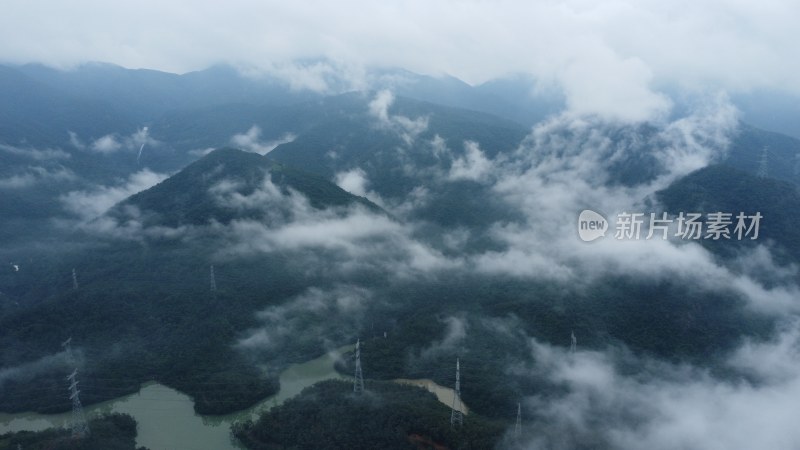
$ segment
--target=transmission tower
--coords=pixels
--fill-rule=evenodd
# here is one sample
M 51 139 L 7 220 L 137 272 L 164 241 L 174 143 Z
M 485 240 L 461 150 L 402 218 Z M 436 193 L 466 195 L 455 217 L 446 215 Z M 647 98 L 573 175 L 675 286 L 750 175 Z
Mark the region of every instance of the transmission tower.
M 73 438 L 77 438 L 79 439 L 88 436 L 90 432 L 88 425 L 86 421 L 82 405 L 79 398 L 78 382 L 76 379 L 77 373 L 77 369 L 76 369 L 66 378 L 70 383 L 69 388 L 70 398 L 72 401 L 72 423 L 71 425 Z
M 519 439 L 521 435 L 521 403 L 518 403 L 517 418 L 516 416 L 515 433 L 514 431 L 515 438 Z
M 364 391 L 364 383 L 362 370 L 360 356 L 360 338 L 357 342 L 355 350 L 355 358 L 354 393 L 360 393 Z
M 76 291 L 79 287 L 77 279 L 76 270 L 74 267 L 72 270 L 72 275 L 73 287 Z
M 72 435 L 76 438 L 81 438 L 89 435 L 89 430 L 79 397 L 78 383 L 76 379 L 77 371 L 77 367 L 66 379 L 70 382 L 69 391 L 73 406 L 72 417 Z M 65 350 L 68 364 L 75 366 L 75 359 L 71 347 L 72 336 L 60 344 Z
M 800 153 L 796 153 L 795 156 L 794 171 L 793 169 L 794 175 L 795 179 L 796 178 L 800 177 Z
M 575 335 L 574 330 L 572 330 L 571 333 L 571 338 L 570 353 L 575 353 L 577 348 L 577 339 Z
M 762 151 L 760 156 L 757 174 L 758 177 L 765 178 L 768 176 L 768 148 L 769 147 L 765 146 Z
M 74 365 L 74 361 L 71 349 L 71 343 L 72 337 L 69 337 L 68 339 L 63 342 L 62 342 L 61 346 L 64 347 L 65 351 L 67 355 L 68 363 L 72 365 Z
M 215 277 L 214 267 L 212 264 L 210 267 L 210 290 L 215 293 L 217 289 Z
M 451 414 L 451 427 L 455 427 L 456 424 L 460 426 L 463 425 L 463 420 L 462 405 L 460 397 L 460 362 L 457 357 L 456 375 L 454 393 Z

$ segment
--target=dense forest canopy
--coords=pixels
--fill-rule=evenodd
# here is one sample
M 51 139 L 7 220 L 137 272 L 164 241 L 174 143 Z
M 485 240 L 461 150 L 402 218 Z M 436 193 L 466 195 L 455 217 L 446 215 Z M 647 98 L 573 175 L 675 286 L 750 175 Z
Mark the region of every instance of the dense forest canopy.
M 331 59 L 303 59 L 264 70 L 224 64 L 181 74 L 95 63 L 63 70 L 40 64 L 0 64 L 0 414 L 0 433 L 13 418 L 77 410 L 77 396 L 84 406 L 119 398 L 157 382 L 187 395 L 204 428 L 279 394 L 294 364 L 329 355 L 337 372 L 312 375 L 347 379 L 324 381 L 232 428 L 236 440 L 251 449 L 330 448 L 780 448 L 800 440 L 794 425 L 763 431 L 752 418 L 762 408 L 767 417 L 794 417 L 800 367 L 797 363 L 800 238 L 795 225 L 800 204 L 800 147 L 797 106 L 761 85 L 719 96 L 676 80 L 650 79 L 647 58 L 624 59 L 610 77 L 575 63 L 550 77 L 511 73 L 476 83 L 382 66 L 341 66 Z M 73 440 L 64 429 L 0 434 L 0 448 L 137 448 L 136 418 L 114 414 L 90 419 L 91 437 Z M 759 216 L 758 238 L 688 239 L 677 231 L 679 217 L 695 212 L 708 229 L 713 214 Z M 462 428 L 450 426 L 450 408 L 422 389 L 394 382 L 399 379 L 427 380 L 447 389 L 457 385 L 469 410 Z M 670 222 L 660 239 L 649 222 L 639 239 L 618 234 L 618 219 L 633 214 Z M 608 232 L 591 243 L 580 240 L 578 218 L 583 210 L 610 221 Z M 358 343 L 366 390 L 354 394 L 355 353 L 329 353 Z

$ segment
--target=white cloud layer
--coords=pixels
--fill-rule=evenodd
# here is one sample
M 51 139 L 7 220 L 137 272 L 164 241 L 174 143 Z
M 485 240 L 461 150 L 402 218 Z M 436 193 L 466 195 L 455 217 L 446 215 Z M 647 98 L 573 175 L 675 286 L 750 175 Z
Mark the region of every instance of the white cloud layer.
M 60 200 L 66 209 L 82 219 L 88 221 L 101 215 L 117 203 L 136 193 L 149 188 L 164 180 L 168 176 L 144 169 L 129 176 L 127 180 L 115 186 L 98 186 L 89 190 L 69 192 L 61 196 Z
M 108 61 L 131 67 L 143 67 L 182 72 L 201 69 L 218 62 L 230 62 L 281 75 L 297 89 L 330 90 L 332 72 L 343 73 L 353 88 L 361 88 L 365 66 L 398 66 L 429 74 L 449 73 L 474 83 L 512 72 L 527 72 L 546 82 L 556 82 L 563 87 L 572 110 L 583 113 L 602 113 L 625 120 L 657 115 L 669 104 L 653 87 L 664 83 L 745 91 L 763 87 L 800 94 L 800 59 L 796 58 L 800 4 L 790 0 L 740 1 L 734 0 L 694 1 L 620 0 L 599 3 L 576 0 L 533 2 L 506 0 L 496 2 L 447 0 L 443 1 L 372 2 L 363 0 L 292 2 L 235 0 L 230 2 L 192 1 L 119 3 L 94 0 L 73 2 L 8 0 L 0 17 L 0 60 L 20 63 L 36 61 L 65 66 L 87 61 Z M 296 58 L 329 57 L 337 63 L 292 63 Z
M 29 166 L 25 171 L 16 174 L 0 177 L 0 189 L 22 189 L 30 187 L 40 183 L 51 182 L 59 182 L 75 180 L 77 178 L 72 171 L 64 167 L 60 166 L 49 168 L 38 166 Z
M 24 148 L 4 144 L 0 144 L 0 151 L 12 155 L 19 156 L 39 161 L 59 159 L 68 159 L 72 156 L 70 154 L 60 149 L 54 149 L 50 148 L 42 149 L 38 149 L 30 147 Z
M 749 342 L 732 354 L 728 361 L 728 365 L 756 377 L 749 382 L 741 378 L 719 380 L 703 369 L 647 360 L 637 361 L 641 370 L 632 374 L 619 367 L 631 364 L 631 356 L 619 351 L 579 351 L 575 354 L 532 340 L 531 345 L 536 365 L 531 371 L 564 388 L 564 393 L 551 398 L 535 396 L 525 401 L 526 413 L 533 424 L 524 440 L 526 449 L 558 450 L 589 446 L 593 448 L 675 450 L 743 450 L 761 448 L 788 450 L 796 448 L 800 442 L 800 430 L 795 423 L 800 411 L 800 405 L 796 400 L 800 394 L 800 333 L 796 323 L 789 325 L 772 340 L 757 343 Z
M 142 152 L 145 146 L 159 146 L 160 142 L 149 136 L 149 128 L 146 126 L 126 136 L 124 136 L 114 133 L 105 135 L 99 138 L 93 140 L 87 145 L 74 131 L 68 131 L 70 145 L 80 150 L 89 150 L 98 153 L 108 155 L 124 150 L 137 152 L 137 162 L 140 160 Z
M 447 177 L 452 180 L 461 180 L 484 181 L 490 174 L 492 169 L 492 165 L 476 142 L 469 141 L 464 143 L 465 154 L 456 158 L 453 162 Z
M 395 100 L 394 94 L 388 90 L 382 90 L 376 94 L 369 104 L 369 112 L 372 117 L 376 119 L 379 126 L 395 133 L 402 139 L 406 146 L 410 146 L 415 140 L 419 134 L 424 132 L 428 127 L 428 117 L 420 117 L 413 119 L 402 115 L 392 114 L 389 111 Z
M 46 355 L 34 361 L 27 362 L 17 366 L 0 368 L 0 393 L 5 388 L 5 384 L 9 381 L 19 382 L 20 381 L 26 381 L 37 376 L 56 370 L 60 370 L 65 371 L 75 363 L 71 364 L 66 352 L 63 351 L 59 353 Z M 80 351 L 75 351 L 78 361 L 82 362 L 84 354 Z
M 231 144 L 240 149 L 259 154 L 263 156 L 275 149 L 279 145 L 291 142 L 297 137 L 291 133 L 286 133 L 280 138 L 264 142 L 261 141 L 262 130 L 254 124 L 246 133 L 236 134 L 231 138 Z
M 507 244 L 507 250 L 484 252 L 470 259 L 477 270 L 489 273 L 567 281 L 573 283 L 591 281 L 603 276 L 624 274 L 640 279 L 681 280 L 716 291 L 733 292 L 749 300 L 751 306 L 761 311 L 776 313 L 797 311 L 796 300 L 800 291 L 790 276 L 777 283 L 761 283 L 759 264 L 744 263 L 752 254 L 776 275 L 790 269 L 777 267 L 765 248 L 758 248 L 740 257 L 734 269 L 721 265 L 711 253 L 696 243 L 657 239 L 615 240 L 613 228 L 603 239 L 587 244 L 577 238 L 577 216 L 583 208 L 598 211 L 611 218 L 622 212 L 659 212 L 654 194 L 675 180 L 716 160 L 725 153 L 730 138 L 737 130 L 737 113 L 724 98 L 716 98 L 703 110 L 671 122 L 663 122 L 646 132 L 635 126 L 620 126 L 612 121 L 567 113 L 536 126 L 513 156 L 483 163 L 496 181 L 492 186 L 493 191 L 526 218 L 524 222 L 494 223 L 491 233 L 496 240 Z M 622 184 L 614 180 L 614 173 L 632 157 L 634 162 L 641 158 L 649 158 L 648 167 L 659 167 L 660 171 L 636 183 Z
M 90 149 L 96 152 L 105 154 L 112 153 L 117 151 L 123 147 L 121 143 L 117 139 L 114 135 L 109 134 L 101 137 L 92 142 Z
M 299 295 L 289 299 L 283 303 L 271 306 L 259 311 L 256 316 L 263 326 L 248 331 L 236 344 L 241 350 L 260 351 L 279 351 L 287 346 L 288 341 L 296 341 L 300 339 L 324 341 L 326 336 L 332 332 L 334 328 L 357 329 L 357 325 L 372 300 L 372 293 L 366 289 L 350 285 L 338 285 L 330 289 L 311 287 Z
M 350 170 L 337 173 L 334 178 L 337 185 L 343 189 L 355 195 L 362 196 L 366 196 L 369 182 L 364 171 L 360 168 L 355 168 Z

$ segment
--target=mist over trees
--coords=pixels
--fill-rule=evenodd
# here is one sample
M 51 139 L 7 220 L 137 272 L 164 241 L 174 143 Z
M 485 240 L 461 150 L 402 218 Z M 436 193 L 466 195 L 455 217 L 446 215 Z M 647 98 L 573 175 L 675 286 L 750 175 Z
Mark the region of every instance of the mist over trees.
M 225 414 L 248 407 L 280 390 L 278 375 L 290 364 L 311 359 L 361 339 L 369 396 L 356 400 L 337 382 L 324 383 L 234 431 L 251 448 L 311 448 L 335 438 L 334 448 L 434 446 L 565 448 L 636 448 L 637 437 L 655 449 L 664 444 L 662 430 L 675 429 L 688 448 L 703 448 L 678 411 L 703 411 L 702 429 L 747 431 L 752 447 L 775 439 L 749 425 L 743 403 L 767 404 L 772 391 L 792 399 L 799 375 L 795 362 L 798 240 L 794 225 L 800 141 L 747 124 L 731 99 L 717 96 L 658 120 L 625 120 L 571 111 L 562 94 L 520 97 L 534 82 L 522 76 L 471 86 L 453 78 L 424 76 L 402 71 L 375 71 L 363 90 L 341 93 L 291 88 L 280 78 L 253 79 L 225 65 L 182 75 L 93 64 L 68 72 L 30 65 L 2 67 L 0 113 L 9 119 L 0 126 L 0 237 L 0 328 L 0 411 L 53 413 L 71 408 L 63 378 L 70 372 L 60 343 L 71 336 L 81 376 L 81 400 L 87 405 L 137 391 L 143 382 L 156 381 L 192 396 L 198 414 Z M 592 244 L 578 240 L 575 221 L 583 209 L 593 209 L 611 219 L 624 212 L 662 213 L 762 212 L 764 220 L 759 241 L 615 240 L 612 233 Z M 452 386 L 454 359 L 462 361 L 462 396 L 471 412 L 461 435 L 449 429 L 447 409 L 422 391 L 389 383 L 396 378 L 430 379 L 443 386 Z M 508 438 L 521 403 L 526 423 L 516 442 Z M 783 427 L 775 434 L 796 443 L 794 427 Z M 320 426 L 300 434 L 312 411 Z M 341 374 L 352 374 L 351 360 L 336 364 Z M 361 442 L 350 433 L 365 422 Z

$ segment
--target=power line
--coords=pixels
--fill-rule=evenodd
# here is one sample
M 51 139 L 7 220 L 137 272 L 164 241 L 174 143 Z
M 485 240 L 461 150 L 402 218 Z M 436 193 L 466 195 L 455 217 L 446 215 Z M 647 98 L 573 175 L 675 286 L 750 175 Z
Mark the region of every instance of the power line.
M 210 289 L 212 292 L 216 292 L 217 288 L 215 277 L 214 267 L 212 264 L 210 267 Z
M 796 178 L 800 177 L 800 153 L 796 153 L 795 156 L 794 168 L 793 173 L 795 178 Z
M 355 360 L 354 393 L 360 393 L 364 391 L 364 383 L 362 370 L 360 356 L 360 338 L 357 342 L 355 349 Z
M 570 353 L 574 354 L 576 352 L 577 348 L 577 339 L 575 335 L 574 330 L 571 331 L 571 336 Z
M 73 437 L 79 439 L 89 436 L 90 432 L 79 396 L 77 376 L 77 368 L 75 368 L 71 374 L 66 378 L 69 382 L 69 397 L 72 401 L 72 419 L 71 428 Z M 74 366 L 75 362 L 71 348 L 71 337 L 62 343 L 67 353 L 67 358 L 69 363 Z M 73 278 L 74 276 L 74 268 L 73 270 Z
M 761 155 L 759 160 L 759 164 L 757 173 L 757 177 L 764 178 L 768 177 L 768 146 L 765 146 L 762 150 Z
M 461 398 L 460 389 L 460 362 L 457 357 L 456 374 L 454 393 L 451 414 L 451 427 L 455 427 L 455 425 L 462 426 L 463 424 L 463 418 Z

